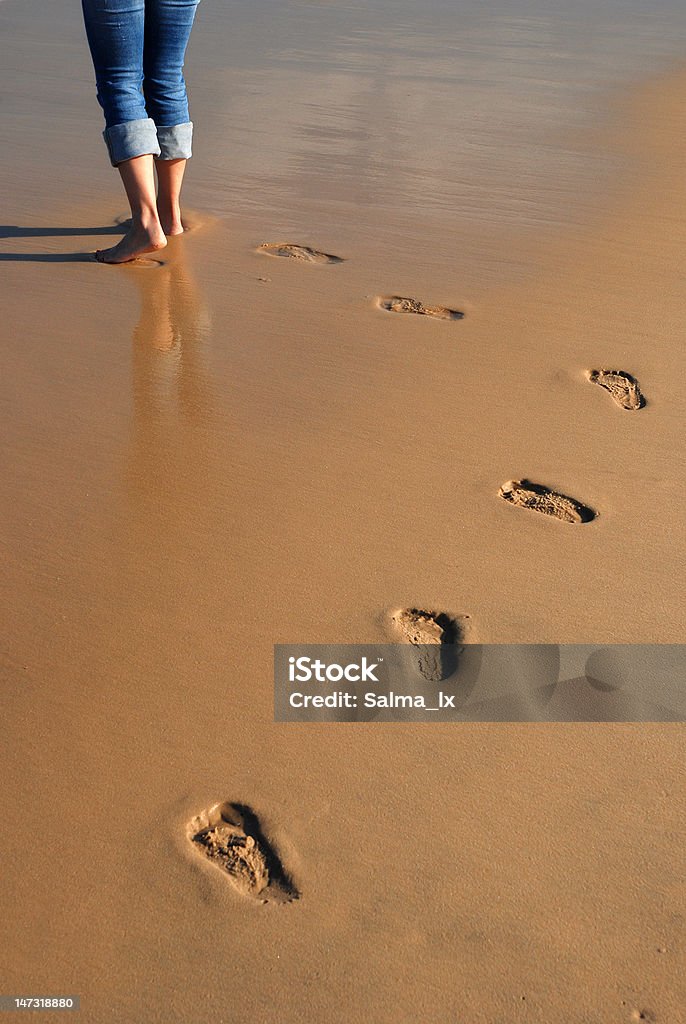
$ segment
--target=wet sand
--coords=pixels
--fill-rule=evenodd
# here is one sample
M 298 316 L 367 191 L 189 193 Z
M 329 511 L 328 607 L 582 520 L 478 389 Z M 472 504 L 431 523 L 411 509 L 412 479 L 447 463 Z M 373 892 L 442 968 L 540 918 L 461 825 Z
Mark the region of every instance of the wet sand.
M 85 1021 L 464 1021 L 470 1024 L 653 1021 L 678 1024 L 683 1018 L 683 727 L 661 724 L 375 726 L 273 724 L 272 645 L 277 642 L 384 642 L 391 609 L 427 606 L 469 616 L 473 639 L 483 642 L 680 642 L 683 638 L 683 253 L 684 73 L 679 71 L 614 95 L 601 123 L 578 130 L 579 149 L 602 174 L 568 210 L 575 168 L 561 164 L 566 190 L 544 218 L 508 216 L 445 221 L 400 207 L 350 221 L 330 198 L 292 203 L 290 218 L 257 197 L 229 218 L 205 202 L 190 212 L 196 227 L 147 267 L 113 268 L 93 264 L 86 254 L 113 236 L 121 209 L 108 169 L 93 165 L 93 193 L 30 202 L 16 176 L 17 216 L 3 243 L 3 374 L 0 409 L 3 439 L 4 777 L 7 796 L 4 991 L 80 993 Z M 241 896 L 188 841 L 190 820 L 222 801 L 252 807 L 300 898 L 276 907 Z M 502 500 L 498 489 L 508 481 L 532 480 L 594 509 L 591 522 L 562 522 Z M 647 405 L 630 413 L 585 376 L 593 368 L 621 368 L 638 379 Z M 377 300 L 393 295 L 465 313 L 459 321 L 387 310 Z M 343 260 L 321 264 L 262 253 L 262 242 L 308 245 Z

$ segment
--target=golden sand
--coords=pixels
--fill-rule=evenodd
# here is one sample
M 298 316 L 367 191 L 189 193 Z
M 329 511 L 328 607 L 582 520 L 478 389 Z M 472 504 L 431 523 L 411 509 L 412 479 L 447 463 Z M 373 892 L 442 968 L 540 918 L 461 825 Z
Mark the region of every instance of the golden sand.
M 394 608 L 429 608 L 468 616 L 474 640 L 486 642 L 680 642 L 683 638 L 683 422 L 685 76 L 648 85 L 618 116 L 606 145 L 626 161 L 625 174 L 594 223 L 541 241 L 532 231 L 502 243 L 538 270 L 479 285 L 477 272 L 456 275 L 445 236 L 428 239 L 422 260 L 400 248 L 376 253 L 370 235 L 286 237 L 279 224 L 202 220 L 148 267 L 110 268 L 80 258 L 47 259 L 45 238 L 15 236 L 10 243 L 29 258 L 4 264 L 3 509 L 6 705 L 3 773 L 11 801 L 6 816 L 9 952 L 3 988 L 80 993 L 85 1021 L 426 1022 L 573 1024 L 643 1020 L 678 1024 L 683 1018 L 683 729 L 677 725 L 274 725 L 272 702 L 273 642 L 381 642 Z M 248 805 L 302 898 L 279 907 L 244 898 L 188 840 L 187 825 L 204 807 Z M 499 487 L 527 479 L 594 510 L 593 521 L 570 524 L 500 499 Z M 586 378 L 589 370 L 611 367 L 635 376 L 647 404 L 631 414 Z M 395 296 L 466 314 L 460 321 L 380 309 L 378 296 Z M 266 239 L 341 257 L 341 262 L 270 258 L 258 248 Z M 59 215 L 74 228 L 101 217 L 85 206 Z M 71 242 L 85 251 L 103 244 L 102 232 Z

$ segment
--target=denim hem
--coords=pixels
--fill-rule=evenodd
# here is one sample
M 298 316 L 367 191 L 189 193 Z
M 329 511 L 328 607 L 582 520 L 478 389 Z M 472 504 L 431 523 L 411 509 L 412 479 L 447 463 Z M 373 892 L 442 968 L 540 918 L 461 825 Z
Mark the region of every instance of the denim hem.
M 112 166 L 116 166 L 120 163 L 138 156 L 149 154 L 156 156 L 160 154 L 160 146 L 154 121 L 149 118 L 143 118 L 107 127 L 103 133 L 104 140 L 107 146 Z
M 183 159 L 189 159 L 192 154 L 193 123 L 190 121 L 172 126 L 157 126 L 157 137 L 160 148 L 159 158 L 164 160 Z

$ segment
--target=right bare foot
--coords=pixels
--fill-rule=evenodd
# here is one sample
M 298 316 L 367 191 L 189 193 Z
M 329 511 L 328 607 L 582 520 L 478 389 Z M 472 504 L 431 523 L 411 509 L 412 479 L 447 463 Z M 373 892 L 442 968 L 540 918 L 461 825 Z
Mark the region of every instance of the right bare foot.
M 178 205 L 171 204 L 163 198 L 158 197 L 158 214 L 161 226 L 167 236 L 174 236 L 183 234 L 186 229 L 183 223 L 180 209 Z
M 166 236 L 160 224 L 151 223 L 145 226 L 141 224 L 133 225 L 119 243 L 110 248 L 96 251 L 95 256 L 99 262 L 111 264 L 119 264 L 129 262 L 143 255 L 163 249 L 167 244 Z

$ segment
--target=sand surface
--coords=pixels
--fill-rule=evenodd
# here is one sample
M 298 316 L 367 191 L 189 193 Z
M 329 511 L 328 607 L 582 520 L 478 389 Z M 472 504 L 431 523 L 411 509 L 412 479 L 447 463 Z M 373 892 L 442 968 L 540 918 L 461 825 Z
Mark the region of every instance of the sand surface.
M 99 139 L 86 142 L 85 164 L 43 197 L 36 192 L 38 142 L 17 116 L 18 146 L 4 241 L 0 424 L 4 453 L 2 513 L 4 868 L 3 991 L 79 993 L 87 1022 L 459 1022 L 463 1024 L 611 1024 L 641 1020 L 680 1024 L 684 1017 L 684 727 L 660 724 L 376 726 L 273 724 L 272 645 L 276 642 L 384 642 L 394 607 L 430 607 L 468 616 L 477 642 L 679 642 L 683 641 L 684 189 L 686 74 L 679 70 L 612 93 L 596 122 L 573 126 L 574 159 L 560 157 L 558 134 L 550 167 L 532 170 L 532 210 L 519 217 L 516 190 L 502 193 L 501 215 L 471 216 L 433 204 L 361 201 L 352 221 L 355 189 L 280 194 L 277 181 L 230 212 L 206 197 L 221 179 L 215 153 L 198 157 L 189 191 L 193 231 L 171 243 L 156 265 L 110 269 L 86 256 L 115 232 L 122 206 Z M 224 800 L 250 806 L 301 898 L 272 906 L 238 894 L 188 840 L 189 821 Z M 501 500 L 501 485 L 527 478 L 593 508 L 593 522 L 564 523 Z M 592 368 L 624 369 L 639 380 L 647 405 L 629 413 L 585 377 Z M 63 131 L 98 131 L 87 91 L 42 144 L 66 147 Z M 380 297 L 409 297 L 466 314 L 459 321 L 385 310 Z M 295 242 L 342 258 L 322 264 L 261 253 L 264 243 Z M 29 18 L 2 5 L 17 51 L 31 47 Z M 394 184 L 352 157 L 349 165 L 386 197 Z M 60 96 L 88 89 L 87 54 Z M 396 193 L 408 200 L 409 172 Z

